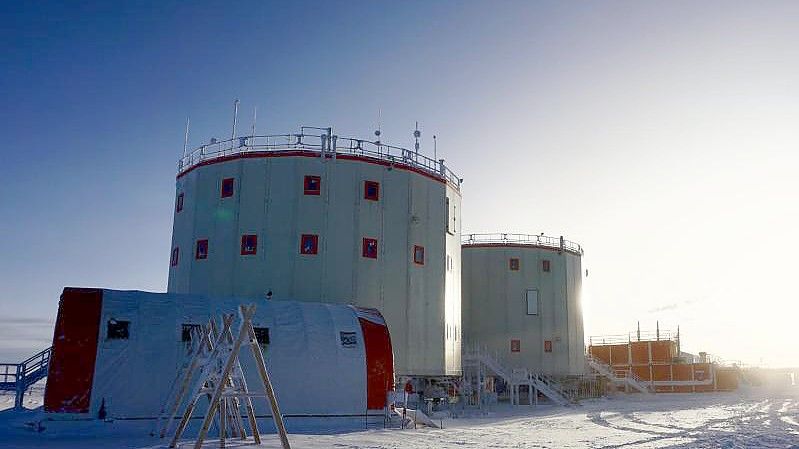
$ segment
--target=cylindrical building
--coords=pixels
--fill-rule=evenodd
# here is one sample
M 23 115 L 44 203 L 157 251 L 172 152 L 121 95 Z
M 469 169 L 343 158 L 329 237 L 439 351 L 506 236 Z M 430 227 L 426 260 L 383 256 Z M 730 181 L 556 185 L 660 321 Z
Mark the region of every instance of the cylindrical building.
M 585 368 L 583 323 L 580 296 L 582 281 L 581 259 L 583 252 L 580 246 L 563 238 L 515 234 L 465 234 L 462 249 L 463 336 L 467 343 L 487 348 L 512 369 L 527 369 L 545 374 L 564 375 L 583 373 Z
M 396 372 L 401 375 L 429 376 L 460 375 L 461 312 L 460 307 L 460 180 L 440 162 L 413 151 L 366 140 L 338 138 L 327 128 L 314 135 L 306 134 L 310 128 L 302 128 L 300 134 L 243 137 L 205 145 L 184 156 L 179 167 L 168 292 L 252 297 L 261 296 L 299 300 L 349 304 L 381 310 L 388 323 L 394 348 Z

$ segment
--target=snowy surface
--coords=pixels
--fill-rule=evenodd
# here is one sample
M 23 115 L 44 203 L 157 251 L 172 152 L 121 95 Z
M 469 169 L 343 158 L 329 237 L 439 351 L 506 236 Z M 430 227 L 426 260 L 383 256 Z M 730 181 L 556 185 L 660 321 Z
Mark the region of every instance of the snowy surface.
M 751 390 L 732 393 L 700 394 L 663 394 L 647 400 L 638 396 L 621 396 L 589 402 L 570 409 L 542 406 L 536 408 L 499 406 L 489 416 L 443 420 L 444 429 L 388 430 L 380 428 L 331 434 L 320 430 L 290 435 L 293 448 L 385 449 L 458 448 L 677 448 L 799 448 L 799 387 L 780 391 Z M 0 411 L 0 448 L 165 448 L 167 442 L 148 436 L 152 424 L 141 422 L 112 422 L 57 423 L 44 421 L 39 428 L 34 424 L 43 418 L 41 412 L 35 409 L 22 412 Z M 264 448 L 279 448 L 280 444 L 275 435 L 264 435 Z M 13 406 L 13 396 L 0 396 L 0 408 Z M 33 407 L 42 402 L 34 391 L 26 405 Z M 251 447 L 247 442 L 229 441 L 228 447 Z M 213 438 L 204 447 L 219 447 Z M 188 439 L 181 447 L 192 447 Z

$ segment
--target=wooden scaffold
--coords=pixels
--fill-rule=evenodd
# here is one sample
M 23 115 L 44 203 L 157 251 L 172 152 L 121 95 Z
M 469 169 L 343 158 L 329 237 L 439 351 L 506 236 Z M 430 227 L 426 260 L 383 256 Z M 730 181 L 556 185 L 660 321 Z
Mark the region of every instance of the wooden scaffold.
M 201 448 L 213 421 L 219 429 L 220 447 L 225 448 L 225 440 L 228 435 L 244 440 L 248 437 L 243 418 L 246 416 L 255 444 L 260 444 L 261 440 L 252 401 L 253 397 L 265 397 L 270 405 L 273 419 L 284 449 L 291 449 L 284 423 L 265 363 L 262 352 L 252 325 L 252 319 L 256 309 L 256 305 L 241 305 L 239 309 L 240 322 L 238 335 L 234 338 L 231 328 L 235 314 L 223 314 L 221 318 L 222 328 L 219 332 L 215 321 L 212 317 L 207 325 L 194 330 L 192 336 L 198 338 L 198 342 L 187 365 L 177 378 L 172 391 L 161 411 L 158 422 L 159 435 L 162 439 L 168 434 L 181 405 L 187 399 L 187 404 L 171 440 L 169 447 L 174 449 L 183 434 L 200 399 L 204 397 L 210 401 L 193 448 Z M 250 346 L 264 392 L 250 392 L 239 358 L 241 349 L 246 345 Z M 242 417 L 242 404 L 245 413 Z

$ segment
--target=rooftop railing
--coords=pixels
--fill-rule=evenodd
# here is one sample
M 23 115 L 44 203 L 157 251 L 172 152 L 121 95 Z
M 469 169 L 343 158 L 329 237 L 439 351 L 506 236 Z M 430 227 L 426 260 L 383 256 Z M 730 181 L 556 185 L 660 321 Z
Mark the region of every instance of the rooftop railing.
M 331 133 L 331 128 L 302 127 L 300 133 L 294 134 L 262 135 L 241 136 L 224 140 L 213 139 L 208 143 L 189 151 L 178 161 L 178 175 L 205 161 L 252 152 L 303 150 L 318 152 L 321 158 L 334 158 L 338 155 L 342 154 L 359 156 L 392 163 L 407 165 L 450 183 L 459 188 L 462 180 L 444 164 L 444 159 L 435 160 L 415 151 L 377 141 L 370 141 L 363 139 L 340 137 Z M 314 131 L 328 130 L 317 135 Z
M 582 255 L 584 251 L 579 244 L 565 239 L 562 236 L 558 237 L 539 235 L 504 233 L 483 233 L 481 234 L 463 234 L 462 241 L 462 245 L 491 245 L 516 244 L 555 249 L 561 251 L 566 251 Z
M 634 331 L 627 334 L 611 335 L 589 336 L 589 345 L 601 345 L 624 344 L 640 341 L 679 341 L 679 334 L 669 330 L 661 330 L 657 331 L 644 331 L 642 332 Z

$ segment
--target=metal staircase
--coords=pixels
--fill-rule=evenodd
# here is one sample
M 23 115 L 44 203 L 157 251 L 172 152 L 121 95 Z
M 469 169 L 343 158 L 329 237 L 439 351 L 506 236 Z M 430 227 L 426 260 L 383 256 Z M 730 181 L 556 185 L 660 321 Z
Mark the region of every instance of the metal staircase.
M 571 405 L 572 401 L 559 385 L 553 378 L 526 369 L 522 370 L 510 370 L 501 363 L 487 351 L 478 348 L 466 349 L 465 347 L 462 357 L 464 365 L 473 364 L 482 365 L 495 375 L 503 379 L 513 392 L 518 391 L 518 387 L 522 385 L 528 386 L 528 388 L 537 390 L 554 403 L 566 407 Z M 518 393 L 516 393 L 511 396 L 512 403 L 518 403 Z
M 52 352 L 52 346 L 40 352 L 20 363 L 13 364 L 5 363 L 0 363 L 0 391 L 16 391 L 15 406 L 15 410 L 22 410 L 24 395 L 30 386 L 47 376 Z
M 612 383 L 616 385 L 621 385 L 628 386 L 643 394 L 653 394 L 652 386 L 638 377 L 632 370 L 619 370 L 615 369 L 589 354 L 586 358 L 587 363 L 590 368 L 599 374 L 607 378 Z

